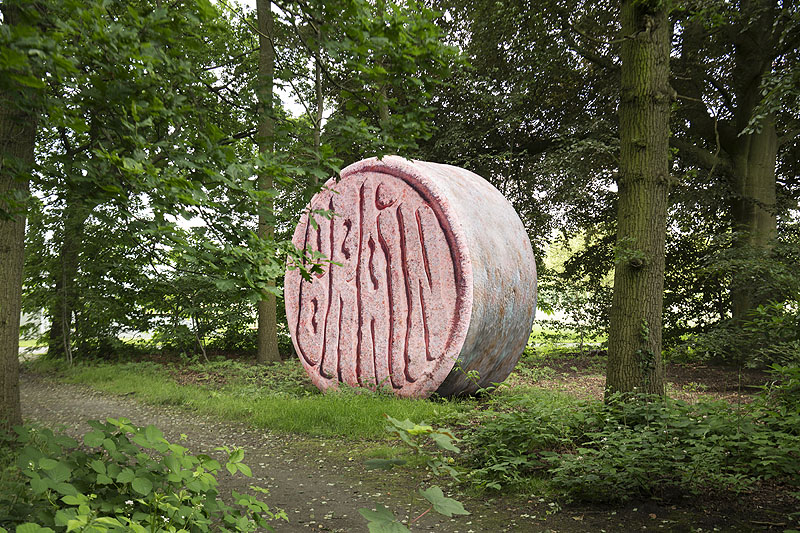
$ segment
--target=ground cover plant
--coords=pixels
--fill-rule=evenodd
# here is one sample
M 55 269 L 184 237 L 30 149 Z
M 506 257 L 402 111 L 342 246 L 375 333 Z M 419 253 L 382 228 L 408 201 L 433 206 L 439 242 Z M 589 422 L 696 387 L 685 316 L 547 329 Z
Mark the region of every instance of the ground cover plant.
M 193 532 L 216 531 L 241 532 L 273 529 L 270 522 L 287 517 L 282 511 L 272 509 L 259 499 L 269 492 L 257 486 L 251 486 L 251 493 L 232 493 L 233 506 L 220 497 L 216 476 L 223 466 L 208 455 L 191 455 L 183 445 L 168 442 L 156 426 L 136 427 L 125 419 L 109 419 L 105 422 L 89 421 L 93 430 L 85 434 L 80 442 L 66 435 L 36 426 L 17 426 L 13 436 L 5 436 L 6 444 L 15 444 L 15 451 L 4 460 L 15 459 L 17 469 L 13 478 L 4 477 L 3 512 L 0 522 L 18 532 L 45 533 L 57 530 L 99 533 L 110 531 L 130 531 L 135 533 L 189 531 Z M 252 475 L 249 467 L 243 463 L 243 451 L 226 449 L 225 468 L 232 474 Z M 6 474 L 12 469 L 7 465 Z
M 474 398 L 447 400 L 403 400 L 381 392 L 346 390 L 323 395 L 309 384 L 297 360 L 262 367 L 241 361 L 220 360 L 209 363 L 183 361 L 60 365 L 44 360 L 27 364 L 27 369 L 155 404 L 178 406 L 228 420 L 246 420 L 248 424 L 277 431 L 352 441 L 347 457 L 373 464 L 404 463 L 412 470 L 426 469 L 426 461 L 395 447 L 387 438 L 385 414 L 416 427 L 451 427 L 463 438 L 453 462 L 443 463 L 457 473 L 460 482 L 448 485 L 454 499 L 464 492 L 480 499 L 491 499 L 501 492 L 523 498 L 533 496 L 549 505 L 548 511 L 590 504 L 610 509 L 629 501 L 659 501 L 686 505 L 690 496 L 718 503 L 741 497 L 765 498 L 773 490 L 777 499 L 796 502 L 800 449 L 798 402 L 800 377 L 795 366 L 775 366 L 770 373 L 673 365 L 671 391 L 682 399 L 639 398 L 635 401 L 602 402 L 603 352 L 570 354 L 562 347 L 552 351 L 527 352 L 508 380 Z M 368 515 L 377 523 L 396 521 L 379 508 Z M 777 510 L 787 526 L 797 519 L 785 510 Z M 436 446 L 425 449 L 433 455 Z

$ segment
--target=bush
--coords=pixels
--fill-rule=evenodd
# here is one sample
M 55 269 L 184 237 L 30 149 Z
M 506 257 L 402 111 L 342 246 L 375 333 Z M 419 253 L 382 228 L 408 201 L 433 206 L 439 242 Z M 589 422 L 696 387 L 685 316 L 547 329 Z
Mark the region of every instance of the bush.
M 761 305 L 752 310 L 745 321 L 738 323 L 730 320 L 717 326 L 706 333 L 692 336 L 675 350 L 673 358 L 687 360 L 700 360 L 733 363 L 754 367 L 766 367 L 772 364 L 800 364 L 800 302 L 793 300 L 780 301 L 776 301 Z
M 516 402 L 512 398 L 512 412 L 491 412 L 479 423 L 477 431 L 464 438 L 470 451 L 466 458 L 479 468 L 470 470 L 469 479 L 475 484 L 483 488 L 499 489 L 503 486 L 516 486 L 522 484 L 526 477 L 539 473 L 545 473 L 549 465 L 545 459 L 547 452 L 572 448 L 574 442 L 581 439 L 594 421 L 589 404 L 565 405 L 555 405 L 551 402 L 543 401 L 538 403 Z
M 27 524 L 25 531 L 80 531 L 188 532 L 223 531 L 237 532 L 254 531 L 258 528 L 272 529 L 268 521 L 286 517 L 283 512 L 274 512 L 254 495 L 233 493 L 234 506 L 220 500 L 216 475 L 221 468 L 220 463 L 206 455 L 193 456 L 182 446 L 169 443 L 155 426 L 135 427 L 126 419 L 109 419 L 105 423 L 89 421 L 93 430 L 83 436 L 83 446 L 70 437 L 27 425 L 18 428 L 16 441 L 20 448 L 16 465 L 27 480 L 25 504 L 21 506 L 19 500 L 7 512 L 6 524 Z M 250 469 L 242 463 L 243 451 L 224 449 L 229 454 L 225 467 L 231 474 L 238 473 L 251 476 Z M 251 487 L 254 491 L 265 493 L 264 489 Z
M 484 487 L 498 488 L 504 483 L 517 483 L 532 475 L 549 475 L 555 487 L 580 500 L 611 501 L 650 497 L 668 498 L 675 495 L 711 490 L 743 491 L 756 481 L 767 479 L 796 484 L 796 474 L 800 467 L 800 416 L 796 399 L 798 374 L 791 373 L 791 379 L 779 390 L 771 389 L 774 398 L 795 398 L 788 403 L 761 398 L 747 413 L 733 409 L 725 403 L 700 403 L 694 405 L 652 397 L 616 398 L 606 405 L 596 402 L 583 404 L 574 409 L 553 408 L 545 405 L 518 412 L 500 414 L 483 422 L 469 441 L 473 445 L 471 459 L 478 467 L 471 478 Z

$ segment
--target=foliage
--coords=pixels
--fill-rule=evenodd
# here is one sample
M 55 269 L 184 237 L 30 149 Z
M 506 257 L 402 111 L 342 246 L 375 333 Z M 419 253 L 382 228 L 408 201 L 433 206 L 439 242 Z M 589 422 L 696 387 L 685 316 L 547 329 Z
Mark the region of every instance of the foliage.
M 794 300 L 780 302 L 774 301 L 759 305 L 750 311 L 743 322 L 728 320 L 718 325 L 705 333 L 691 336 L 673 351 L 672 356 L 680 360 L 693 360 L 710 361 L 758 367 L 766 367 L 772 364 L 797 364 L 800 360 L 800 304 Z
M 41 91 L 41 116 L 25 289 L 25 309 L 36 312 L 46 308 L 54 325 L 50 345 L 53 355 L 104 355 L 108 340 L 131 331 L 149 331 L 157 327 L 186 334 L 174 348 L 203 352 L 206 335 L 242 349 L 251 346 L 240 321 L 232 331 L 222 326 L 222 306 L 252 322 L 254 303 L 265 291 L 280 293 L 273 280 L 281 277 L 288 261 L 301 270 L 319 269 L 316 259 L 306 258 L 290 244 L 291 229 L 311 194 L 355 151 L 372 155 L 413 150 L 419 138 L 430 136 L 428 99 L 457 53 L 442 43 L 431 11 L 413 1 L 378 7 L 362 0 L 276 5 L 274 46 L 277 58 L 276 86 L 304 105 L 307 113 L 295 118 L 277 100 L 272 108 L 275 125 L 274 150 L 259 152 L 253 123 L 259 109 L 254 83 L 258 43 L 253 14 L 227 5 L 181 0 L 166 6 L 157 1 L 92 0 L 88 2 L 46 0 L 35 5 L 14 1 L 30 11 L 40 26 L 14 30 L 3 24 L 0 68 Z M 312 132 L 324 126 L 315 116 L 308 64 L 315 57 L 323 62 L 325 92 L 335 109 L 325 125 L 322 146 L 312 146 Z M 276 229 L 275 238 L 261 239 L 254 232 L 259 214 Z M 183 324 L 160 320 L 168 300 Z M 257 175 L 268 175 L 275 187 L 261 192 L 256 184 Z M 376 104 L 392 113 L 378 121 Z
M 15 505 L 12 521 L 21 524 L 16 531 L 38 524 L 39 528 L 30 531 L 76 530 L 97 532 L 114 531 L 152 532 L 187 531 L 255 531 L 259 528 L 271 530 L 270 520 L 287 519 L 283 511 L 273 511 L 255 496 L 233 492 L 234 505 L 230 505 L 220 498 L 216 476 L 223 466 L 208 455 L 191 455 L 185 447 L 168 442 L 156 426 L 135 427 L 127 419 L 110 419 L 105 422 L 89 421 L 93 430 L 83 435 L 82 444 L 68 436 L 33 426 L 18 426 L 16 442 L 20 447 L 17 464 L 28 483 L 26 505 Z M 243 450 L 219 449 L 226 454 L 225 469 L 231 474 L 241 473 L 249 477 L 252 471 L 243 462 Z M 267 490 L 252 486 L 253 492 L 267 494 Z
M 445 451 L 460 453 L 460 449 L 454 445 L 455 437 L 448 429 L 437 429 L 425 424 L 416 424 L 407 419 L 400 421 L 385 414 L 390 424 L 385 430 L 397 436 L 418 455 L 426 459 L 426 465 L 436 476 L 444 472 L 457 479 L 457 472 L 451 465 L 455 460 L 444 456 Z M 448 517 L 470 514 L 459 501 L 446 497 L 440 487 L 434 486 L 418 491 L 432 506 L 408 523 L 412 524 L 431 510 Z M 401 533 L 410 531 L 403 523 L 397 520 L 391 510 L 379 504 L 375 511 L 364 508 L 359 509 L 359 513 L 367 520 L 370 533 Z M 398 459 L 371 459 L 365 462 L 367 468 L 388 470 L 406 462 Z M 426 441 L 433 444 L 436 450 L 436 455 L 431 456 L 423 446 Z
M 703 491 L 745 491 L 758 481 L 772 479 L 786 483 L 796 482 L 795 474 L 800 464 L 800 405 L 793 399 L 796 392 L 796 369 L 783 369 L 785 380 L 774 392 L 774 398 L 790 398 L 784 404 L 765 397 L 748 409 L 735 409 L 724 403 L 687 403 L 651 397 L 638 397 L 626 400 L 616 396 L 606 405 L 595 402 L 583 403 L 571 408 L 555 407 L 544 403 L 527 405 L 516 411 L 488 416 L 468 440 L 470 460 L 476 467 L 468 477 L 479 486 L 496 489 L 505 484 L 519 484 L 527 476 L 548 476 L 555 487 L 578 499 L 596 501 L 609 501 L 648 497 L 668 498 Z
M 800 293 L 800 276 L 796 267 L 800 258 L 798 245 L 800 236 L 796 223 L 782 223 L 780 235 L 766 251 L 744 246 L 733 248 L 731 243 L 738 238 L 736 234 L 727 234 L 717 225 L 687 233 L 668 244 L 668 259 L 674 266 L 668 270 L 665 300 L 665 345 L 680 358 L 712 359 L 754 366 L 764 366 L 787 359 L 782 354 L 795 337 L 789 330 L 792 315 L 796 315 L 796 302 Z M 725 285 L 738 290 L 749 289 L 754 299 L 760 302 L 745 316 L 733 321 L 727 308 L 729 299 Z M 780 331 L 774 336 L 766 334 L 775 327 Z M 758 328 L 763 328 L 763 335 L 758 335 Z M 690 269 L 690 263 L 698 266 Z
M 524 484 L 527 477 L 544 474 L 548 466 L 544 456 L 546 452 L 568 448 L 586 432 L 592 420 L 588 404 L 558 401 L 555 397 L 513 396 L 502 399 L 501 410 L 484 414 L 475 431 L 469 433 L 465 439 L 469 451 L 466 457 L 472 466 L 467 475 L 467 479 L 478 487 L 497 490 L 506 487 L 514 488 Z

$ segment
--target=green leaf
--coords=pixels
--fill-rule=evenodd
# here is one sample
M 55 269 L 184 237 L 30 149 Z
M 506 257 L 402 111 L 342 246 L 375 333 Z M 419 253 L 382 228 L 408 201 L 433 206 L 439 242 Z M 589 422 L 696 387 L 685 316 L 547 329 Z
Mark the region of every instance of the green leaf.
M 9 77 L 14 80 L 18 83 L 25 86 L 38 89 L 46 88 L 46 84 L 40 79 L 30 75 L 24 75 L 8 74 Z
M 30 480 L 30 485 L 33 492 L 37 494 L 41 494 L 47 491 L 49 487 L 49 480 L 43 479 L 37 475 Z
M 197 5 L 200 12 L 204 17 L 210 19 L 215 17 L 216 11 L 214 7 L 209 0 L 196 0 Z
M 39 465 L 43 470 L 51 470 L 55 468 L 59 465 L 59 461 L 49 458 L 45 457 L 39 460 Z
M 229 462 L 233 463 L 237 463 L 242 461 L 244 457 L 244 450 L 240 448 L 233 451 L 230 456 Z
M 93 447 L 100 446 L 105 438 L 105 434 L 101 431 L 96 430 L 85 434 L 83 438 L 84 444 L 88 446 Z
M 368 528 L 370 533 L 405 533 L 411 531 L 396 519 L 391 510 L 379 504 L 375 511 L 364 508 L 359 509 L 359 513 L 368 521 Z
M 58 462 L 56 466 L 48 470 L 47 474 L 53 481 L 58 482 L 62 482 L 66 481 L 71 478 L 72 471 L 70 467 L 66 464 L 62 462 Z
M 460 453 L 460 449 L 453 444 L 453 437 L 445 433 L 439 432 L 435 432 L 431 434 L 431 437 L 439 448 L 457 453 Z
M 406 431 L 411 435 L 418 435 L 422 434 L 431 433 L 433 430 L 432 426 L 426 425 L 422 425 L 416 424 L 411 428 Z
M 433 486 L 426 490 L 419 489 L 420 494 L 433 505 L 435 511 L 448 517 L 455 515 L 466 515 L 470 514 L 463 506 L 461 502 L 451 498 L 445 497 L 441 489 L 437 486 Z
M 91 431 L 83 436 L 83 442 L 85 445 L 94 447 L 103 444 L 103 439 L 107 438 L 102 431 Z
M 130 468 L 125 468 L 116 478 L 117 482 L 122 483 L 129 483 L 133 481 L 135 477 L 134 473 Z
M 148 425 L 145 429 L 145 435 L 148 441 L 154 444 L 163 441 L 163 434 L 160 429 L 153 425 Z
M 88 498 L 84 495 L 80 494 L 78 495 L 68 495 L 63 497 L 62 500 L 65 504 L 77 506 L 88 502 Z
M 153 485 L 149 479 L 145 478 L 135 478 L 131 485 L 133 489 L 140 494 L 144 496 L 148 495 L 152 491 Z
M 101 517 L 95 519 L 94 522 L 111 527 L 123 527 L 122 523 L 118 520 L 112 517 Z
M 72 485 L 68 483 L 64 482 L 60 482 L 53 485 L 53 489 L 60 494 L 65 495 L 75 495 L 79 494 L 76 488 Z

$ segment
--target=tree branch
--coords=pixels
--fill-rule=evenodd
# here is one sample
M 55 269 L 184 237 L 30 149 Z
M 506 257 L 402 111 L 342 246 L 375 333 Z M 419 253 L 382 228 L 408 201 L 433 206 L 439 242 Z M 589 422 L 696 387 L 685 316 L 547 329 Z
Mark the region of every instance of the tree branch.
M 589 36 L 575 27 L 570 23 L 568 13 L 563 10 L 559 10 L 558 14 L 562 22 L 562 34 L 569 48 L 570 48 L 585 59 L 602 67 L 613 71 L 617 70 L 621 67 L 610 58 L 589 50 L 581 46 L 572 36 L 573 32 L 588 40 L 604 44 L 611 44 Z
M 670 146 L 679 150 L 679 156 L 689 164 L 698 166 L 709 171 L 717 170 L 722 172 L 727 173 L 732 169 L 730 163 L 726 158 L 720 157 L 720 150 L 715 154 L 686 140 L 674 136 L 670 138 Z

